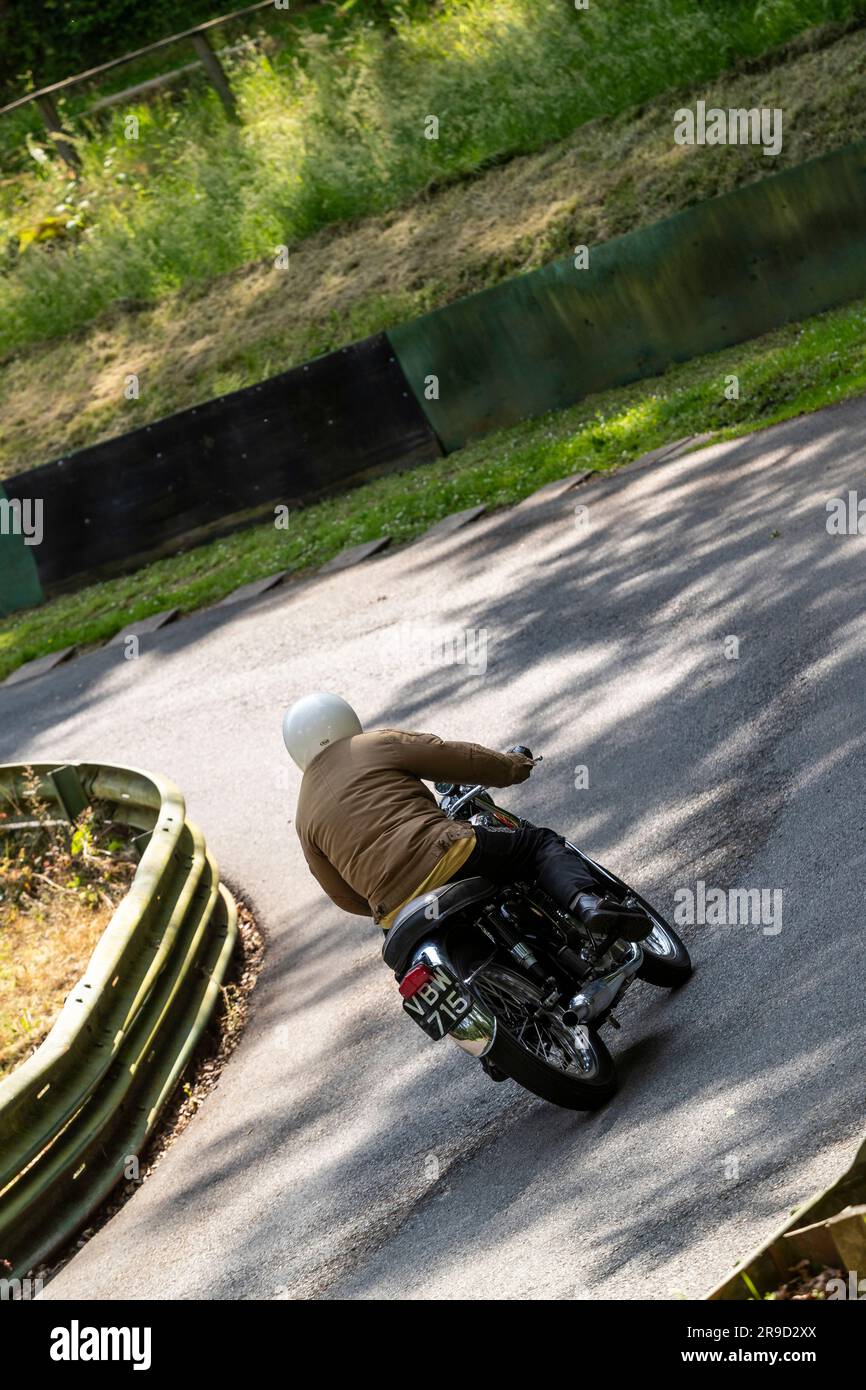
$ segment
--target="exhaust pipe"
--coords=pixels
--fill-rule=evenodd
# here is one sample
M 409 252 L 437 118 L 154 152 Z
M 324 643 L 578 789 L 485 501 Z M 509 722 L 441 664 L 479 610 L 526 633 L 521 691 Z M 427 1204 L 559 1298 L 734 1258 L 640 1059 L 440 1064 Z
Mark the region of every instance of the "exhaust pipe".
M 601 1014 L 612 1004 L 623 985 L 639 968 L 643 959 L 643 951 L 638 943 L 633 942 L 629 944 L 629 958 L 610 973 L 586 984 L 570 1001 L 562 1016 L 565 1026 L 573 1027 L 587 1022 Z

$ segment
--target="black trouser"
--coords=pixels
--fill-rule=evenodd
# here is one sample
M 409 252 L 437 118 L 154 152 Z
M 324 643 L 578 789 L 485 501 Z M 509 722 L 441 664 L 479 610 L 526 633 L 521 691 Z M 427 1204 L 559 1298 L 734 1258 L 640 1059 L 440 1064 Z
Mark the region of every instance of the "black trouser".
M 476 846 L 455 876 L 455 880 L 476 876 L 485 877 L 498 886 L 525 879 L 535 882 L 567 911 L 577 894 L 598 891 L 596 881 L 578 856 L 568 849 L 563 838 L 549 829 L 528 825 L 515 829 L 504 827 L 475 827 Z

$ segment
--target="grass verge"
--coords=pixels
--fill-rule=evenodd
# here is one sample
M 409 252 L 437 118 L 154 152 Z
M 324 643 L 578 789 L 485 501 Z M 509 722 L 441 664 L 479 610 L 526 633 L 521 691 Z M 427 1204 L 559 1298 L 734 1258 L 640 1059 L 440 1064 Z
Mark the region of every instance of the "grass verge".
M 379 479 L 341 496 L 295 512 L 286 530 L 260 525 L 156 563 L 132 575 L 97 584 L 0 621 L 0 680 L 26 660 L 71 644 L 86 645 L 104 641 L 125 624 L 172 606 L 187 612 L 214 603 L 241 584 L 284 568 L 299 574 L 322 564 L 346 546 L 389 533 L 397 543 L 410 541 L 447 513 L 481 503 L 493 508 L 514 503 L 548 481 L 585 468 L 611 469 L 677 437 L 709 431 L 732 437 L 866 392 L 866 300 L 858 302 L 718 353 L 672 368 L 664 375 L 590 397 L 568 410 L 539 417 L 490 435 L 437 462 Z M 739 376 L 740 399 L 725 399 L 725 377 L 733 372 Z

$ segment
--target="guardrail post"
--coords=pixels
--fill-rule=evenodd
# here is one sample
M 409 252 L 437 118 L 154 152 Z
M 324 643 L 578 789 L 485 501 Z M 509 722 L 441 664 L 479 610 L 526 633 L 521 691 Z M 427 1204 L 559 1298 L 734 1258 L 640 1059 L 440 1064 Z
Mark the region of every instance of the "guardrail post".
M 202 32 L 191 34 L 191 41 L 208 77 L 218 94 L 230 119 L 237 120 L 237 110 L 233 94 L 224 70 L 206 35 Z
M 50 136 L 58 152 L 68 166 L 76 170 L 81 167 L 81 160 L 76 150 L 65 138 L 62 124 L 53 98 L 47 94 L 42 94 L 35 98 Z
M 90 804 L 76 768 L 69 765 L 56 768 L 49 775 L 68 820 L 72 823 Z

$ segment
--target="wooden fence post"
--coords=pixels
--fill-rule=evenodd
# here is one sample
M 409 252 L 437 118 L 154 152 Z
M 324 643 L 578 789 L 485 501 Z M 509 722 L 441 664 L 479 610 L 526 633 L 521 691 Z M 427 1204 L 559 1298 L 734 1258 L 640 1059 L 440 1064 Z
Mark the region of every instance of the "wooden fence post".
M 63 136 L 63 127 L 53 98 L 47 94 L 41 94 L 35 98 L 50 136 L 59 154 L 70 167 L 77 170 L 81 167 L 81 160 L 76 150 Z
M 237 120 L 237 110 L 233 94 L 224 70 L 206 35 L 200 32 L 191 35 L 191 40 L 206 73 L 217 92 L 231 120 Z

